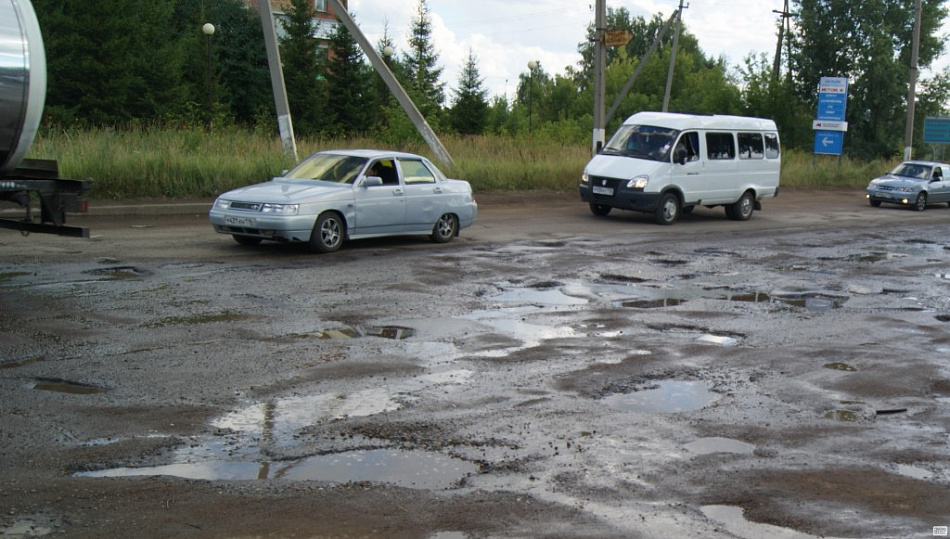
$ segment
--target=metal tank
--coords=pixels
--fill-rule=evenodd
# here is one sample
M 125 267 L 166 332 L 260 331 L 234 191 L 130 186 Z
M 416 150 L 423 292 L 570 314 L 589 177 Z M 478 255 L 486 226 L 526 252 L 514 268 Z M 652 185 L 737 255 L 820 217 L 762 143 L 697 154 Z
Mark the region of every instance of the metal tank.
M 13 170 L 20 164 L 34 140 L 44 107 L 47 83 L 46 76 L 46 60 L 42 37 L 35 11 L 29 0 L 0 0 L 0 178 Z

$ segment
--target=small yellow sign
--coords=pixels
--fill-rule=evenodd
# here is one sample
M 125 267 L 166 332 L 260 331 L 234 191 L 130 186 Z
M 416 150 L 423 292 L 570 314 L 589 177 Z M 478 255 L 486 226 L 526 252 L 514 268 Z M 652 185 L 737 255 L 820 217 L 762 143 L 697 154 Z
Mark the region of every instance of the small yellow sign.
M 629 43 L 633 36 L 632 32 L 629 30 L 605 30 L 604 37 L 604 45 L 610 47 L 619 47 L 624 46 Z

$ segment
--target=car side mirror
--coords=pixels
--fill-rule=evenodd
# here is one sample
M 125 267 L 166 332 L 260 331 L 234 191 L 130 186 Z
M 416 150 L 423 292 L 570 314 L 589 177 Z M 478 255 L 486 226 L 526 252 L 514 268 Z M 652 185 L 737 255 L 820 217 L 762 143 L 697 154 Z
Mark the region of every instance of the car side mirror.
M 382 186 L 383 182 L 382 178 L 377 176 L 366 176 L 362 184 L 365 187 Z

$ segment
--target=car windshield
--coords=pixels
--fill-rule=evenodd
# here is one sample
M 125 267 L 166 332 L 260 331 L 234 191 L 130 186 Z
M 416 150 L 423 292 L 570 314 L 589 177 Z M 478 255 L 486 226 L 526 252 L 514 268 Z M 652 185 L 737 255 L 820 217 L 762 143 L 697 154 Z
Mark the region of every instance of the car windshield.
M 892 170 L 891 175 L 917 179 L 928 179 L 931 173 L 932 167 L 927 165 L 912 163 L 902 163 Z
M 318 153 L 305 160 L 284 175 L 288 178 L 318 180 L 339 183 L 353 183 L 369 159 L 361 157 L 334 154 Z
M 648 125 L 622 125 L 609 141 L 601 153 L 607 155 L 620 155 L 658 161 L 668 161 L 671 148 L 679 132 L 678 130 Z

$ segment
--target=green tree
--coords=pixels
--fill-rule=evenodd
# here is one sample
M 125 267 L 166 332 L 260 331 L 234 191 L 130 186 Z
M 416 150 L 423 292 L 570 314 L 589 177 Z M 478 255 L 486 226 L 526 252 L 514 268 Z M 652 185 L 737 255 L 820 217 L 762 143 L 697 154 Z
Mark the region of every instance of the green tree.
M 324 110 L 326 99 L 323 55 L 319 55 L 313 38 L 316 23 L 313 18 L 313 2 L 309 0 L 292 0 L 290 9 L 286 11 L 286 20 L 282 21 L 286 34 L 280 41 L 281 59 L 289 105 L 295 132 L 302 136 L 317 136 L 328 127 Z
M 432 35 L 432 25 L 426 0 L 419 0 L 416 15 L 411 24 L 410 36 L 408 40 L 409 48 L 404 54 L 403 61 L 409 81 L 410 88 L 406 89 L 413 97 L 420 111 L 430 123 L 437 119 L 445 100 L 444 85 L 440 80 L 443 69 L 438 66 L 438 56 L 431 41 Z
M 449 115 L 451 125 L 456 132 L 465 135 L 479 135 L 484 133 L 488 119 L 488 110 L 487 91 L 483 87 L 484 80 L 478 71 L 477 62 L 474 52 L 470 49 L 465 65 L 460 75 L 458 87 L 455 91 L 455 101 Z
M 326 111 L 331 131 L 338 134 L 363 134 L 369 129 L 372 111 L 369 106 L 374 98 L 371 79 L 363 59 L 363 55 L 354 38 L 344 24 L 338 22 L 330 34 L 326 78 Z
M 133 121 L 155 122 L 177 115 L 186 100 L 187 90 L 182 84 L 181 69 L 183 58 L 180 43 L 167 37 L 172 15 L 172 3 L 146 0 L 118 0 L 107 2 L 92 0 L 33 0 L 46 46 L 48 83 L 46 116 L 48 121 L 65 124 L 107 125 Z
M 845 151 L 853 156 L 869 158 L 896 155 L 902 147 L 903 131 L 900 127 L 904 124 L 914 21 L 914 2 L 903 0 L 866 0 L 858 3 L 848 0 L 796 0 L 799 15 L 793 44 L 792 63 L 797 95 L 815 111 L 818 83 L 822 76 L 847 76 L 850 82 L 847 115 L 849 130 L 845 140 Z M 927 67 L 945 48 L 938 33 L 947 14 L 943 0 L 923 0 L 918 66 Z

